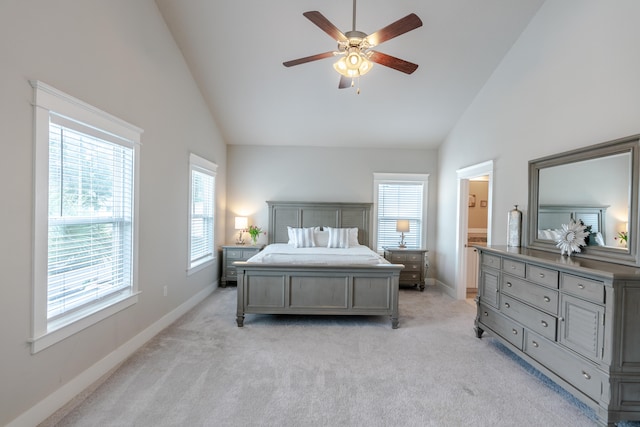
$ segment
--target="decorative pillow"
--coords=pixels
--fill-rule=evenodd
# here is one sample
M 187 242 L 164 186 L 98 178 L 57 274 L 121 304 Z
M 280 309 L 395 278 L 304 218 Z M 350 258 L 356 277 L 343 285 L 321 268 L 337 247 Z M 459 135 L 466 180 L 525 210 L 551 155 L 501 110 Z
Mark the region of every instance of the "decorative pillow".
M 314 230 L 314 239 L 317 247 L 326 247 L 328 246 L 329 238 L 329 231 L 325 229 L 326 230 L 320 231 L 318 227 L 318 229 Z
M 295 235 L 296 231 L 294 230 L 303 229 L 289 226 L 287 226 L 288 236 L 288 244 L 293 245 L 295 244 Z M 320 226 L 315 226 L 317 227 L 311 227 L 315 233 L 320 231 Z M 314 236 L 314 242 L 318 242 L 317 241 Z
M 349 248 L 349 228 L 336 228 L 326 227 L 329 232 L 329 239 L 327 247 L 332 248 Z
M 355 227 L 353 228 L 349 228 L 349 246 L 351 247 L 360 245 L 358 239 L 358 229 L 359 228 Z
M 298 248 L 311 247 L 315 247 L 316 245 L 314 239 L 314 227 L 306 228 L 296 228 L 288 227 L 288 231 L 289 235 L 294 247 Z

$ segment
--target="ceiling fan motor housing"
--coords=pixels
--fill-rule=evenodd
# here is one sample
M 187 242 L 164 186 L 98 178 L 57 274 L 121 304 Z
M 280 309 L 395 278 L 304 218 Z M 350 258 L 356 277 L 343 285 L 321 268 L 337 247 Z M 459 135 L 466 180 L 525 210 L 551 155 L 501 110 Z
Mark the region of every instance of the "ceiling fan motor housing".
M 372 47 L 369 43 L 366 38 L 368 34 L 358 31 L 351 31 L 344 33 L 348 40 L 344 41 L 338 41 L 338 46 L 340 51 L 344 51 L 350 48 L 358 48 L 362 50 L 367 49 Z

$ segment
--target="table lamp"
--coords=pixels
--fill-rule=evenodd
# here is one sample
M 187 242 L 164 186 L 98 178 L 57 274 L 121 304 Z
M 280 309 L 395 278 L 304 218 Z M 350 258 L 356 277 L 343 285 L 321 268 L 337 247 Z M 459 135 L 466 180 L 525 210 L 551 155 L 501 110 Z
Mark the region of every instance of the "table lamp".
M 248 226 L 248 218 L 246 217 L 235 217 L 235 230 L 239 230 L 237 239 L 236 240 L 236 244 L 240 244 L 240 245 L 244 244 L 243 234 L 244 230 L 246 230 Z
M 409 232 L 410 230 L 409 220 L 397 220 L 396 225 L 396 231 L 401 233 L 401 240 L 398 245 L 401 249 L 406 247 L 406 245 L 404 241 L 404 234 L 405 232 Z

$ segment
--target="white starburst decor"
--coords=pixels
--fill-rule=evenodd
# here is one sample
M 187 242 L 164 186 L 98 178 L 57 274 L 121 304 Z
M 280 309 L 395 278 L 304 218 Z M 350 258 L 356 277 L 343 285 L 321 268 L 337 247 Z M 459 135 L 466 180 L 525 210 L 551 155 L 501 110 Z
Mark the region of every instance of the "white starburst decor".
M 585 231 L 586 225 L 572 221 L 568 224 L 562 224 L 562 229 L 556 242 L 558 243 L 555 245 L 561 249 L 561 256 L 566 252 L 568 256 L 575 252 L 581 252 L 580 247 L 585 246 L 585 239 L 589 234 L 589 232 Z

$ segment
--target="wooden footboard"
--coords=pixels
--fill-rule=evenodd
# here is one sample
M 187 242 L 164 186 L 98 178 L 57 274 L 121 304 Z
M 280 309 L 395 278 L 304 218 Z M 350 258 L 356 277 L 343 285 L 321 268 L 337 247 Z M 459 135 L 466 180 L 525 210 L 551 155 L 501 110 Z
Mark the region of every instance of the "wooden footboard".
M 321 315 L 389 315 L 393 329 L 398 328 L 398 304 L 399 274 L 404 265 L 395 264 L 368 266 L 284 265 L 276 264 L 259 264 L 243 262 L 236 262 L 237 276 L 237 326 L 243 327 L 245 314 L 298 314 Z

